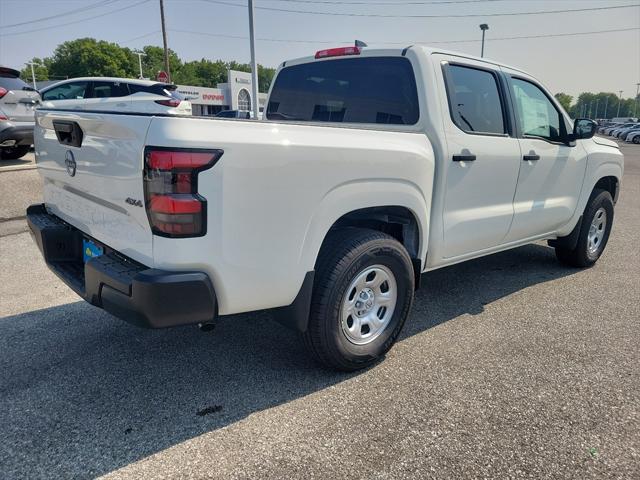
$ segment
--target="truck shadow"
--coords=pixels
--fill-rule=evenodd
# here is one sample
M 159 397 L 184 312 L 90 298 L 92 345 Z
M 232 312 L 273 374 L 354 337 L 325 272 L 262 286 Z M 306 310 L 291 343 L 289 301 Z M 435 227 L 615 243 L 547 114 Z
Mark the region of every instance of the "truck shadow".
M 231 424 L 252 414 L 305 396 L 355 376 L 324 371 L 308 359 L 296 334 L 271 321 L 269 313 L 241 315 L 222 320 L 211 335 L 190 327 L 163 331 L 142 330 L 130 326 L 82 302 L 78 302 L 0 319 L 0 436 L 0 478 L 91 477 L 104 474 L 199 435 Z M 532 245 L 436 271 L 426 275 L 401 341 L 464 314 L 481 314 L 485 305 L 528 287 L 577 272 L 559 266 L 551 249 L 540 245 Z

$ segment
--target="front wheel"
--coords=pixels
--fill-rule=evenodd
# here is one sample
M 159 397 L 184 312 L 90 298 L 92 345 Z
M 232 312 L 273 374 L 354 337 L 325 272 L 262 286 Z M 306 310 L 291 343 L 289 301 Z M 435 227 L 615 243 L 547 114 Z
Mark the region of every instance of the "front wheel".
M 352 371 L 364 368 L 379 360 L 394 344 L 404 324 L 412 305 L 414 290 L 414 273 L 410 257 L 404 247 L 392 237 L 377 231 L 352 228 L 345 228 L 331 233 L 323 245 L 317 261 L 315 282 L 308 328 L 303 335 L 306 345 L 313 356 L 327 367 L 344 371 Z
M 640 135 L 637 135 L 633 137 L 632 142 L 635 144 L 640 144 Z
M 614 214 L 614 207 L 611 195 L 608 191 L 595 188 L 585 209 L 576 247 L 571 250 L 556 246 L 556 256 L 563 263 L 570 266 L 582 268 L 594 265 L 605 249 L 611 231 Z

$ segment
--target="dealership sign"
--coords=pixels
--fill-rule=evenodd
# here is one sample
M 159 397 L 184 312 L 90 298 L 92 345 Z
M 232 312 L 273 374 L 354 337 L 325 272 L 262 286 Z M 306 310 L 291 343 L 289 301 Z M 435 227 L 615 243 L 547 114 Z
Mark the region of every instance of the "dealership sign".
M 178 85 L 178 92 L 194 104 L 227 106 L 230 104 L 226 98 L 225 92 L 221 89 L 217 88 L 213 88 L 190 86 Z

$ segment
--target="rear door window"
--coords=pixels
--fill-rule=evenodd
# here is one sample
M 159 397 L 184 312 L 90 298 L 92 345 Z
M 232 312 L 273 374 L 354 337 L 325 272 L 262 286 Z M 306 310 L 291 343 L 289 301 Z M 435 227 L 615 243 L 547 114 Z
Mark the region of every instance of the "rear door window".
M 121 97 L 129 95 L 129 91 L 126 83 L 117 82 L 95 81 L 93 83 L 92 98 L 104 98 Z
M 43 99 L 49 101 L 59 100 L 82 99 L 87 98 L 85 96 L 88 92 L 88 82 L 84 81 L 79 82 L 70 82 L 52 88 L 42 94 Z
M 419 119 L 418 97 L 414 73 L 410 61 L 403 57 L 364 57 L 321 61 L 286 67 L 281 70 L 274 83 L 267 110 L 267 118 L 273 120 L 286 120 L 320 122 L 386 124 L 414 125 Z
M 452 120 L 460 129 L 468 133 L 491 134 L 501 135 L 506 133 L 504 117 L 504 110 L 498 86 L 496 74 L 487 70 L 457 65 L 448 65 L 447 70 L 447 87 Z

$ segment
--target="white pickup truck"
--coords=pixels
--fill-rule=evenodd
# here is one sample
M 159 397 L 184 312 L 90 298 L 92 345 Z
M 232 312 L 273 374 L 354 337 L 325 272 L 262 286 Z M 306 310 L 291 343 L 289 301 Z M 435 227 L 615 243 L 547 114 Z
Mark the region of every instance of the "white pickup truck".
M 37 165 L 44 183 L 44 204 L 29 207 L 27 220 L 48 265 L 62 280 L 92 304 L 132 323 L 153 328 L 210 323 L 220 316 L 272 308 L 278 320 L 300 331 L 312 355 L 329 367 L 345 370 L 361 369 L 382 357 L 399 337 L 422 273 L 547 238 L 561 262 L 574 267 L 589 267 L 599 259 L 609 238 L 623 170 L 623 157 L 614 142 L 593 136 L 595 123 L 584 118 L 572 121 L 541 83 L 522 71 L 492 61 L 413 45 L 404 49 L 382 50 L 348 47 L 319 51 L 315 56 L 282 63 L 272 84 L 264 120 L 225 120 L 152 114 L 38 110 L 35 141 Z

